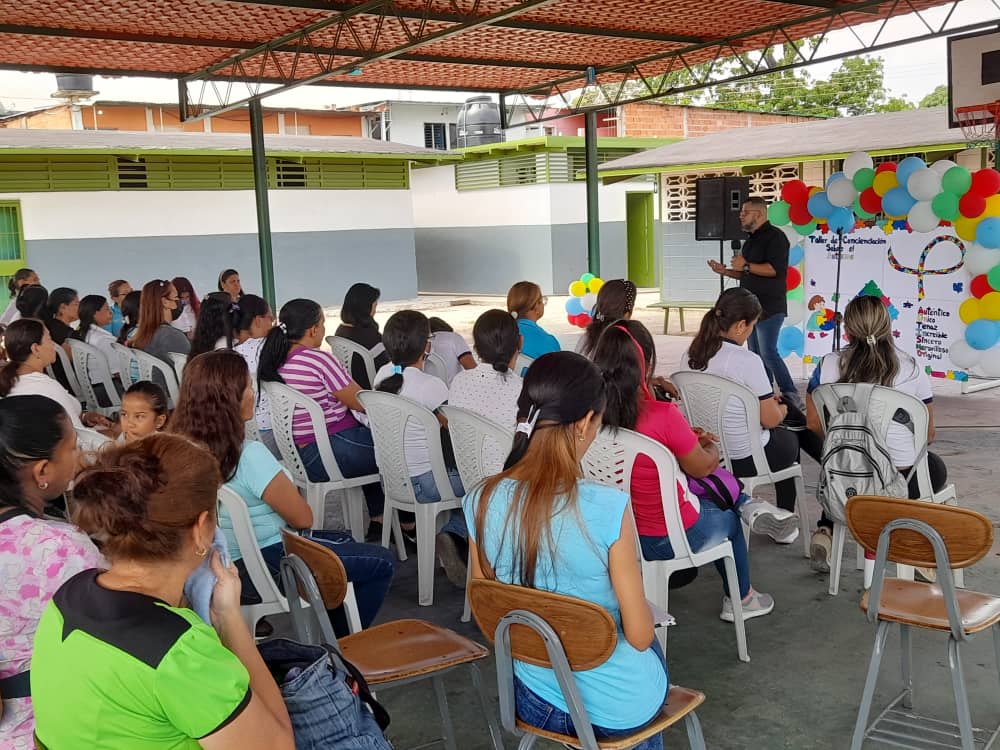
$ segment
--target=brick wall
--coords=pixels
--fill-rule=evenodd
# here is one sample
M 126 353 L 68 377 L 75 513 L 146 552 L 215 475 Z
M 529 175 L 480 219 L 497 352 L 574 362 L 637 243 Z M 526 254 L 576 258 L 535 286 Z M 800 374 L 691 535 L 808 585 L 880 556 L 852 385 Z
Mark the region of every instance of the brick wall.
M 775 124 L 809 121 L 816 119 L 807 117 L 743 112 L 697 107 L 637 103 L 622 106 L 624 137 L 694 137 L 735 128 L 757 127 Z

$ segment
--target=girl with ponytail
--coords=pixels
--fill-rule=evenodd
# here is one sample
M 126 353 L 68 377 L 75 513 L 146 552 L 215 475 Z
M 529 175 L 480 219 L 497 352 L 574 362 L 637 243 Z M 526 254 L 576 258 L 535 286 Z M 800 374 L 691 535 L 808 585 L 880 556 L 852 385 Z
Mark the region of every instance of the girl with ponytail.
M 469 531 L 472 576 L 581 598 L 606 608 L 621 632 L 615 650 L 607 661 L 594 669 L 575 673 L 576 683 L 599 740 L 635 731 L 659 713 L 669 683 L 663 657 L 654 641 L 653 617 L 644 597 L 628 494 L 581 478 L 580 461 L 597 435 L 605 405 L 604 379 L 595 365 L 577 353 L 559 352 L 540 356 L 527 371 L 519 401 L 519 424 L 505 470 L 469 492 L 462 502 Z M 520 719 L 543 730 L 566 732 L 569 711 L 552 669 L 515 662 L 516 708 Z M 663 750 L 662 738 L 658 735 L 636 746 L 638 750 Z
M 40 281 L 38 275 L 34 270 L 27 268 L 22 268 L 17 270 L 13 276 L 8 280 L 8 287 L 10 294 L 10 301 L 2 316 L 0 316 L 0 328 L 5 327 L 21 316 L 17 308 L 16 299 L 23 287 L 34 285 L 40 285 Z
M 449 403 L 479 414 L 511 430 L 516 426 L 517 410 L 517 401 L 521 393 L 522 379 L 514 370 L 523 340 L 515 320 L 503 310 L 493 309 L 482 314 L 477 320 L 473 329 L 474 347 L 480 362 L 474 369 L 459 372 L 452 381 L 449 390 Z
M 578 352 L 591 359 L 601 334 L 606 328 L 617 321 L 631 319 L 636 300 L 637 288 L 633 282 L 625 279 L 613 279 L 604 283 L 598 292 L 596 304 L 593 311 L 593 318 L 580 340 Z
M 207 295 L 201 303 L 191 338 L 191 347 L 188 357 L 192 359 L 199 354 L 220 349 L 232 349 L 236 335 L 235 325 L 240 313 L 239 303 L 233 302 L 229 294 L 224 292 L 212 292 Z

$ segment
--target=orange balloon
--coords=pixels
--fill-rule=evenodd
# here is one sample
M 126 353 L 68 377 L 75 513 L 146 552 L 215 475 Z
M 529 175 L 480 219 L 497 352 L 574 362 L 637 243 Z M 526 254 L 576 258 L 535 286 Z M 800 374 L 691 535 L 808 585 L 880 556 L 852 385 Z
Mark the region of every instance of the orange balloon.
M 815 194 L 823 191 L 823 188 L 817 186 L 813 186 L 809 188 L 809 194 L 808 192 L 809 197 L 810 197 Z
M 894 188 L 899 186 L 899 182 L 895 172 L 889 171 L 886 171 L 876 174 L 872 186 L 875 193 L 881 197 Z

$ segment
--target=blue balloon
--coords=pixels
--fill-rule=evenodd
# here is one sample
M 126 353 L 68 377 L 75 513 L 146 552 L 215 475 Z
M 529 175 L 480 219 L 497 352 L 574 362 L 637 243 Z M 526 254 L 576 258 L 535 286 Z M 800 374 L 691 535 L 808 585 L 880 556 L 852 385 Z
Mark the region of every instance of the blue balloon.
M 778 351 L 780 356 L 785 357 L 793 353 L 801 357 L 804 351 L 804 334 L 800 327 L 792 326 L 785 326 L 780 330 L 778 340 Z
M 811 196 L 808 200 L 807 204 L 807 208 L 813 217 L 828 218 L 835 208 L 830 202 L 825 191 L 820 191 Z
M 977 226 L 976 239 L 977 243 L 986 248 L 995 249 L 1000 249 L 1000 218 L 996 217 L 992 217 L 981 220 Z
M 854 228 L 855 222 L 854 212 L 847 208 L 842 207 L 838 207 L 833 210 L 828 220 L 828 225 L 831 230 L 835 232 L 839 231 L 844 233 L 848 233 Z
M 828 189 L 834 181 L 840 179 L 847 179 L 845 173 L 842 171 L 837 171 L 830 175 L 827 179 L 825 184 Z
M 911 156 L 902 160 L 897 167 L 896 174 L 900 186 L 906 186 L 908 180 L 911 174 L 927 166 L 924 160 L 919 157 Z
M 992 348 L 1000 339 L 1000 326 L 994 321 L 982 318 L 974 321 L 968 325 L 965 331 L 965 339 L 969 346 L 977 350 L 986 350 Z
M 911 207 L 916 204 L 916 200 L 908 193 L 904 187 L 899 186 L 891 189 L 883 196 L 882 203 L 883 211 L 888 215 L 897 217 L 907 215 Z
M 800 264 L 804 257 L 804 251 L 800 243 L 790 246 L 788 264 L 791 266 L 796 266 Z
M 578 297 L 570 297 L 565 304 L 565 308 L 568 315 L 578 315 L 585 312 L 582 302 L 582 298 Z

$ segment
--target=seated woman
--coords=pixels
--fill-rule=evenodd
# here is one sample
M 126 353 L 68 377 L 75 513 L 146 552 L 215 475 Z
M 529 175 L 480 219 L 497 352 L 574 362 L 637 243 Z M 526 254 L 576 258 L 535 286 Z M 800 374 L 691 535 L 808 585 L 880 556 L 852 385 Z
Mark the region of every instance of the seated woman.
M 144 351 L 160 359 L 172 367 L 172 363 L 169 357 L 169 353 L 189 354 L 191 345 L 187 337 L 170 324 L 180 316 L 179 298 L 176 290 L 168 280 L 158 279 L 145 284 L 141 293 L 138 325 L 135 335 L 127 342 L 128 346 Z M 157 380 L 162 379 L 157 372 Z
M 456 375 L 462 371 L 474 369 L 476 364 L 469 347 L 463 336 L 455 332 L 452 326 L 439 317 L 430 317 L 429 321 L 432 337 L 431 352 L 441 357 L 446 369 L 446 383 L 450 384 Z
M 43 285 L 29 285 L 22 286 L 15 303 L 20 318 L 35 318 L 46 322 L 50 316 L 48 309 L 49 292 Z
M 100 540 L 111 568 L 80 572 L 64 583 L 54 595 L 39 623 L 31 665 L 31 682 L 38 740 L 49 749 L 99 747 L 111 750 L 142 748 L 215 748 L 230 750 L 291 750 L 294 746 L 291 724 L 281 693 L 260 655 L 240 612 L 240 581 L 234 567 L 225 568 L 212 545 L 216 524 L 217 491 L 221 481 L 217 462 L 209 452 L 184 437 L 162 434 L 99 452 L 94 466 L 79 476 L 74 490 L 73 523 Z M 211 597 L 209 624 L 184 605 L 184 583 L 208 556 L 216 581 Z
M 76 435 L 64 409 L 57 402 L 41 396 L 29 395 L 0 399 L 0 566 L 6 580 L 17 585 L 0 586 L 0 642 L 3 646 L 0 662 L 0 693 L 4 699 L 0 716 L 0 734 L 7 748 L 31 748 L 34 728 L 29 671 L 36 628 L 47 603 L 61 584 L 81 571 L 104 565 L 102 557 L 88 537 L 68 524 L 44 518 L 45 502 L 61 497 L 76 470 Z
M 607 406 L 603 417 L 605 426 L 633 430 L 663 444 L 675 457 L 685 475 L 698 479 L 709 476 L 719 465 L 719 452 L 713 435 L 690 427 L 676 404 L 654 399 L 648 384 L 648 375 L 655 367 L 655 351 L 649 331 L 640 322 L 622 320 L 605 329 L 593 353 L 593 362 L 603 371 L 607 390 Z M 702 501 L 690 490 L 684 476 L 677 479 L 678 504 L 682 523 L 692 550 L 697 552 L 728 540 L 732 543 L 744 615 L 749 618 L 765 615 L 773 611 L 773 598 L 752 588 L 742 522 L 747 522 L 751 530 L 783 536 L 798 523 L 795 516 L 760 501 L 753 501 L 741 493 L 733 509 L 724 510 L 710 501 Z M 644 559 L 667 560 L 675 558 L 664 516 L 659 477 L 652 461 L 647 456 L 639 456 L 633 468 L 630 490 L 634 515 Z M 721 620 L 733 621 L 731 593 L 725 586 Z M 725 567 L 720 559 L 715 565 L 725 583 Z
M 544 315 L 547 299 L 537 284 L 527 281 L 521 281 L 514 284 L 510 289 L 507 296 L 507 308 L 517 321 L 519 330 L 523 338 L 522 353 L 527 357 L 535 359 L 546 353 L 559 351 L 561 347 L 558 340 L 539 326 L 537 321 Z
M 116 337 L 117 337 L 125 323 L 122 306 L 125 297 L 133 291 L 129 282 L 123 279 L 118 279 L 109 283 L 108 288 L 108 297 L 111 302 L 112 322 L 105 328 Z
M 475 412 L 511 430 L 516 427 L 517 415 L 517 403 L 522 387 L 522 379 L 514 370 L 522 339 L 517 325 L 511 315 L 498 308 L 484 313 L 477 319 L 473 329 L 474 347 L 481 362 L 473 369 L 459 372 L 450 383 L 448 401 L 451 405 Z
M 257 295 L 245 294 L 240 300 L 239 306 L 233 317 L 234 350 L 246 360 L 251 377 L 256 384 L 261 349 L 267 335 L 274 326 L 274 316 L 266 301 Z M 279 460 L 280 454 L 273 435 L 270 406 L 267 394 L 256 387 L 255 406 L 255 417 L 259 438 Z
M 117 354 L 111 346 L 115 341 L 115 337 L 106 330 L 106 325 L 111 321 L 112 313 L 105 297 L 98 295 L 87 295 L 81 301 L 79 307 L 79 328 L 72 333 L 73 337 L 86 343 L 98 349 L 105 357 L 112 376 L 120 376 L 120 362 Z
M 138 381 L 131 386 L 122 397 L 122 406 L 119 415 L 121 434 L 118 442 L 127 443 L 138 440 L 160 431 L 168 420 L 168 396 L 161 387 L 150 381 Z
M 72 336 L 74 330 L 70 325 L 79 320 L 79 310 L 80 300 L 75 289 L 60 287 L 51 291 L 47 302 L 48 316 L 45 320 L 54 342 L 59 345 L 64 345 L 66 340 Z
M 329 481 L 321 460 L 317 440 L 328 439 L 339 468 L 345 477 L 355 477 L 378 473 L 371 430 L 356 420 L 351 411 L 364 412 L 357 395 L 361 389 L 350 377 L 339 361 L 321 347 L 325 339 L 325 316 L 319 304 L 308 299 L 294 299 L 285 304 L 279 312 L 279 325 L 270 330 L 260 351 L 258 382 L 275 382 L 284 383 L 317 402 L 323 412 L 327 435 L 314 435 L 311 421 L 305 413 L 295 413 L 293 420 L 293 437 L 310 480 L 317 482 Z M 369 530 L 368 539 L 380 539 L 384 505 L 384 493 L 379 482 L 363 486 L 372 526 Z
M 617 321 L 631 319 L 637 295 L 637 286 L 627 279 L 613 279 L 605 282 L 598 292 L 592 319 L 580 339 L 577 351 L 590 359 L 600 336 L 604 329 Z
M 725 290 L 716 301 L 715 306 L 706 312 L 698 332 L 681 363 L 681 368 L 707 372 L 736 382 L 750 389 L 760 400 L 760 437 L 770 470 L 779 471 L 799 461 L 800 448 L 817 461 L 822 457 L 822 441 L 808 430 L 792 431 L 781 425 L 792 407 L 776 397 L 762 359 L 744 346 L 761 314 L 761 305 L 753 293 L 738 287 Z M 731 468 L 735 475 L 741 477 L 757 476 L 758 471 L 751 456 L 751 446 L 746 414 L 741 404 L 730 398 L 725 419 L 725 428 Z M 777 507 L 790 512 L 794 511 L 796 500 L 795 480 L 790 478 L 777 483 L 775 487 Z M 799 532 L 797 526 L 783 537 L 774 540 L 788 545 L 798 539 Z
M 825 355 L 816 366 L 807 388 L 807 425 L 812 434 L 823 436 L 823 427 L 818 410 L 810 394 L 822 383 L 867 383 L 886 386 L 915 397 L 926 404 L 929 418 L 927 442 L 934 440 L 933 396 L 929 377 L 915 359 L 895 346 L 892 334 L 892 322 L 887 309 L 878 297 L 858 296 L 845 307 L 843 324 L 849 345 L 840 351 Z M 916 458 L 915 442 L 912 426 L 905 421 L 894 420 L 889 427 L 885 445 L 895 466 L 905 475 L 912 467 Z M 812 565 L 820 570 L 828 570 L 832 543 L 832 522 L 823 514 L 811 542 Z M 933 492 L 939 492 L 947 482 L 947 467 L 936 453 L 927 451 L 927 461 Z M 921 496 L 915 473 L 909 483 L 909 498 L 916 499 Z
M 4 344 L 9 360 L 0 367 L 0 397 L 28 395 L 44 396 L 57 402 L 65 411 L 73 427 L 88 427 L 108 431 L 112 425 L 106 417 L 94 412 L 81 413 L 81 403 L 56 381 L 45 373 L 45 368 L 56 361 L 55 345 L 48 330 L 42 322 L 32 318 L 22 318 L 10 325 L 4 333 Z
M 134 338 L 138 328 L 139 316 L 141 301 L 141 291 L 135 290 L 125 295 L 120 303 L 121 314 L 123 323 L 117 335 L 117 343 L 124 344 Z
M 595 668 L 573 674 L 598 739 L 609 739 L 636 731 L 658 714 L 669 685 L 664 658 L 654 642 L 654 621 L 643 592 L 628 494 L 580 478 L 580 462 L 599 430 L 605 405 L 604 384 L 600 371 L 581 355 L 561 351 L 540 357 L 529 369 L 519 402 L 520 424 L 504 471 L 471 490 L 462 501 L 468 527 L 472 576 L 580 598 L 604 607 L 618 626 L 618 641 L 609 659 Z M 539 729 L 576 734 L 553 670 L 515 661 L 516 712 L 520 719 Z M 658 735 L 636 746 L 634 750 L 663 750 L 663 739 Z
M 383 340 L 391 361 L 377 372 L 374 383 L 376 390 L 400 395 L 417 402 L 434 412 L 448 399 L 448 386 L 438 378 L 423 372 L 424 363 L 431 344 L 431 333 L 428 319 L 419 311 L 405 310 L 393 314 L 386 323 Z M 428 437 L 421 426 L 407 424 L 405 437 L 405 459 L 416 501 L 420 503 L 441 501 L 441 494 L 433 476 L 427 439 L 444 439 L 441 434 Z M 464 587 L 467 577 L 465 541 L 468 534 L 460 512 L 453 511 L 437 537 L 436 554 L 449 579 L 455 586 Z M 457 468 L 447 467 L 452 490 L 458 498 L 465 494 Z M 439 416 L 443 428 L 447 422 Z
M 190 360 L 186 368 L 178 403 L 171 417 L 170 430 L 207 446 L 219 462 L 223 479 L 247 504 L 254 532 L 264 559 L 277 583 L 280 561 L 284 554 L 280 534 L 281 528 L 310 529 L 314 521 L 312 511 L 292 482 L 287 472 L 263 444 L 244 440 L 244 424 L 253 414 L 253 393 L 245 360 L 234 352 L 217 350 Z M 353 582 L 362 626 L 367 628 L 374 619 L 389 589 L 394 570 L 391 551 L 380 546 L 355 543 L 347 531 L 309 531 L 310 538 L 332 549 L 342 560 L 349 580 Z M 239 562 L 242 557 L 228 515 L 223 511 L 218 523 L 226 535 L 231 558 Z M 331 614 L 338 635 L 348 635 L 346 619 L 340 610 Z M 243 565 L 239 564 L 246 591 L 254 590 Z
M 232 302 L 239 302 L 244 293 L 242 289 L 240 277 L 238 271 L 230 268 L 223 271 L 220 275 L 218 281 L 217 288 L 219 292 L 223 292 L 228 293 Z
M 189 358 L 193 359 L 197 355 L 210 351 L 232 348 L 235 336 L 233 319 L 239 315 L 239 306 L 233 302 L 228 294 L 223 292 L 211 292 L 202 301 L 191 339 Z
M 10 301 L 2 316 L 0 316 L 0 328 L 5 327 L 21 316 L 16 305 L 16 299 L 21 289 L 26 286 L 36 285 L 40 285 L 40 280 L 38 274 L 33 270 L 29 268 L 22 268 L 17 270 L 13 276 L 8 280 L 8 287 L 10 294 Z
M 189 278 L 177 276 L 171 282 L 177 291 L 181 310 L 180 316 L 172 322 L 172 325 L 190 338 L 192 337 L 196 322 L 200 309 L 200 301 Z
M 347 291 L 340 313 L 343 322 L 336 330 L 334 335 L 350 340 L 368 349 L 373 358 L 376 370 L 390 361 L 383 345 L 378 323 L 374 319 L 381 290 L 364 283 L 355 283 Z M 371 385 L 364 363 L 356 354 L 352 359 L 350 371 L 353 379 L 364 389 L 370 389 Z

